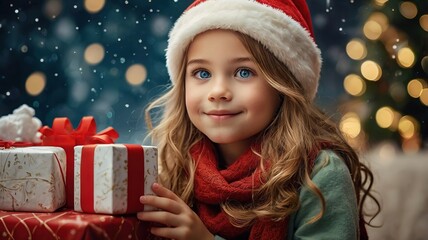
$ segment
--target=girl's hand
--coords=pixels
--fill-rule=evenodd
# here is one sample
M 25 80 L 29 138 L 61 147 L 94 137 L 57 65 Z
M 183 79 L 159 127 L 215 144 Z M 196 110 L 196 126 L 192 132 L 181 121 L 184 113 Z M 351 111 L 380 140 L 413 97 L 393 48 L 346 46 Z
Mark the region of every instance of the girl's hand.
M 172 239 L 182 240 L 201 239 L 214 239 L 214 237 L 208 230 L 195 212 L 181 199 L 171 191 L 157 183 L 153 183 L 152 189 L 157 196 L 144 196 L 140 197 L 140 202 L 143 204 L 152 206 L 160 210 L 150 211 L 136 213 L 139 220 L 160 223 L 166 226 L 158 227 L 151 227 L 151 233 L 157 236 Z

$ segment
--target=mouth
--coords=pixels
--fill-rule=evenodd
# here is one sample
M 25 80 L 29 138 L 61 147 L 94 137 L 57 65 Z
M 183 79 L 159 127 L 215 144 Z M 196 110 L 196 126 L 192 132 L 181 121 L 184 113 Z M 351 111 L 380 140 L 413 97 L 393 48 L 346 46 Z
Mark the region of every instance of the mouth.
M 206 115 L 215 120 L 223 120 L 231 118 L 236 116 L 240 114 L 242 112 L 237 112 L 225 110 L 215 110 L 211 111 L 205 112 Z

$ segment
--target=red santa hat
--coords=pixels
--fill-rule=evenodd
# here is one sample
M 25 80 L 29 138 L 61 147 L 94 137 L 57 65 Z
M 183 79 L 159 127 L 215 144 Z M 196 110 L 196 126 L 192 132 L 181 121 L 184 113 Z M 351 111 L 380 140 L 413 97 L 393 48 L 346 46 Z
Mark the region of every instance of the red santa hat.
M 205 0 L 197 0 L 179 17 L 169 34 L 168 46 L 166 52 L 167 68 L 173 84 L 178 75 L 185 50 L 197 34 L 213 29 L 223 29 L 237 31 L 250 36 L 265 46 L 273 54 L 288 67 L 304 88 L 308 99 L 313 100 L 317 91 L 321 65 L 321 54 L 315 42 L 310 14 L 305 0 Z

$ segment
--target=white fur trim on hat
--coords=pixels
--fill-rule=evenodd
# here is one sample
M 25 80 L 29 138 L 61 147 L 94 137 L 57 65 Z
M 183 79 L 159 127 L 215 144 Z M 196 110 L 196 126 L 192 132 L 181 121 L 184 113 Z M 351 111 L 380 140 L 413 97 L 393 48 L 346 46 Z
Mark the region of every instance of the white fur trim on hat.
M 178 19 L 169 35 L 168 46 L 166 52 L 167 67 L 172 83 L 176 82 L 184 55 L 186 49 L 196 35 L 205 31 L 213 29 L 224 29 L 237 31 L 248 35 L 261 43 L 268 49 L 281 61 L 287 66 L 304 88 L 309 99 L 313 100 L 317 91 L 321 65 L 321 53 L 308 31 L 304 28 L 296 21 L 282 11 L 253 0 L 208 0 L 189 9 Z

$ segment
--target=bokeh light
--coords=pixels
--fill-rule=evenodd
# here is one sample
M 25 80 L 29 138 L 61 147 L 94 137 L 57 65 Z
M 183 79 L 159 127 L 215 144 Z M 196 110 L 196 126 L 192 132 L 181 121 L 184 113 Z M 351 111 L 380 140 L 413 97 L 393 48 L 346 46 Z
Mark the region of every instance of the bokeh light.
M 95 13 L 99 12 L 103 8 L 105 4 L 105 0 L 85 0 L 84 2 L 84 6 L 86 10 L 90 13 Z
M 375 0 L 375 4 L 379 6 L 383 6 L 387 1 L 388 3 L 388 0 Z
M 426 88 L 422 90 L 420 96 L 420 101 L 426 106 L 428 106 L 428 88 Z
M 418 10 L 416 6 L 413 2 L 407 1 L 405 1 L 400 4 L 399 10 L 402 15 L 403 16 L 408 19 L 412 19 L 416 17 L 418 12 Z
M 91 65 L 95 65 L 99 63 L 103 60 L 105 53 L 105 51 L 102 45 L 97 43 L 96 43 L 89 45 L 85 50 L 84 54 L 84 58 L 87 63 Z
M 25 88 L 28 94 L 32 96 L 36 96 L 40 94 L 44 89 L 46 85 L 46 77 L 44 73 L 40 72 L 34 72 L 28 77 L 25 83 Z
M 392 127 L 394 120 L 394 111 L 391 107 L 387 106 L 383 107 L 381 107 L 381 108 L 377 110 L 375 117 L 377 123 L 379 127 L 384 128 L 388 128 Z
M 407 115 L 400 118 L 398 126 L 398 129 L 400 134 L 403 138 L 408 139 L 412 138 L 419 130 L 419 125 L 415 118 L 411 116 Z
M 424 56 L 421 61 L 421 66 L 425 73 L 428 74 L 428 56 Z
M 413 66 L 415 62 L 415 55 L 413 51 L 409 48 L 408 47 L 404 47 L 400 49 L 397 54 L 397 62 L 400 66 L 405 68 L 409 68 Z
M 47 0 L 44 6 L 44 13 L 48 18 L 55 19 L 61 12 L 63 8 L 61 0 Z
M 355 74 L 349 74 L 351 75 L 346 76 L 344 80 L 344 89 L 351 95 L 356 96 L 360 96 L 365 93 L 366 87 L 366 85 L 363 79 L 359 76 Z
M 407 86 L 407 90 L 409 95 L 414 98 L 419 98 L 421 95 L 423 89 L 427 86 L 426 82 L 422 79 L 414 79 L 410 81 Z
M 363 30 L 364 34 L 368 39 L 372 40 L 376 40 L 379 38 L 382 33 L 382 29 L 381 25 L 377 22 L 373 20 L 368 20 L 364 25 Z
M 339 127 L 342 132 L 351 138 L 355 138 L 360 134 L 361 130 L 361 121 L 359 117 L 356 113 L 352 112 L 348 112 L 341 118 Z
M 428 32 L 428 14 L 424 14 L 426 15 L 422 15 L 419 20 L 420 25 L 422 29 Z
M 136 85 L 140 85 L 146 80 L 147 76 L 147 72 L 146 67 L 140 64 L 134 64 L 127 69 L 126 74 L 126 81 L 130 84 L 135 86 Z
M 380 66 L 375 62 L 370 60 L 366 60 L 368 61 L 363 62 L 361 66 L 361 73 L 365 79 L 372 81 L 377 81 L 381 78 L 382 74 L 382 70 Z
M 366 57 L 367 55 L 367 50 L 365 45 L 363 41 L 359 39 L 353 39 L 347 44 L 346 49 L 346 51 L 348 55 L 351 59 L 358 60 L 360 60 Z

